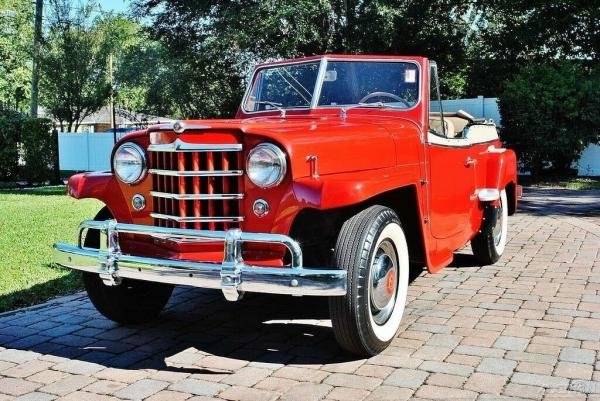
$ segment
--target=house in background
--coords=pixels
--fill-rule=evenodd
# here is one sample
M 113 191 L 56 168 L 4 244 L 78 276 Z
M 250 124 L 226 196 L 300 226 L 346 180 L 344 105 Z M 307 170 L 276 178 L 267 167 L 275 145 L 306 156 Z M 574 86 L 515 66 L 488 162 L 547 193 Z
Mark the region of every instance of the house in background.
M 174 119 L 135 112 L 117 107 L 115 110 L 115 124 L 119 131 L 125 131 L 129 129 L 145 128 L 146 126 L 161 123 L 174 122 Z M 107 132 L 112 130 L 110 106 L 105 106 L 96 112 L 85 118 L 79 126 L 76 132 L 83 133 Z M 46 117 L 53 120 L 52 116 L 48 115 L 43 108 L 40 108 L 38 115 L 41 117 Z

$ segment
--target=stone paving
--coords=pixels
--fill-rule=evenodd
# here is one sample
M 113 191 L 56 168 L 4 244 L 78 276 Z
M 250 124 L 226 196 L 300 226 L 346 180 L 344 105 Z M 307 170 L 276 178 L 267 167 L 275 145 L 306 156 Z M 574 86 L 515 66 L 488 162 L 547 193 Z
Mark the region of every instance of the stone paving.
M 457 253 L 453 265 L 434 275 L 423 273 L 412 282 L 403 325 L 391 347 L 380 355 L 362 360 L 343 354 L 334 341 L 324 300 L 253 295 L 236 304 L 225 302 L 219 292 L 178 288 L 162 317 L 152 324 L 122 328 L 98 315 L 83 293 L 57 299 L 31 308 L 0 315 L 0 400 L 136 400 L 201 401 L 211 399 L 242 400 L 403 400 L 407 399 L 500 400 L 600 400 L 600 192 L 586 192 L 587 199 L 573 201 L 565 191 L 529 191 L 520 213 L 510 218 L 509 240 L 504 257 L 494 266 L 477 266 L 467 248 Z

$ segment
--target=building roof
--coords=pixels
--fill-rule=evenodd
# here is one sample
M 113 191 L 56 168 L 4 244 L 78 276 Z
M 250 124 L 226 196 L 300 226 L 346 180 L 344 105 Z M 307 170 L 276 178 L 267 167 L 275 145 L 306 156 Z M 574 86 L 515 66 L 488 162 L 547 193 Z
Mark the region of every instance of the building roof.
M 170 122 L 174 122 L 175 120 L 167 117 L 163 117 L 146 114 L 120 108 L 117 107 L 115 111 L 116 116 L 116 120 L 115 122 L 117 126 L 130 126 L 154 124 Z M 110 111 L 110 107 L 104 105 L 101 109 L 87 117 L 81 122 L 81 125 L 110 124 L 111 120 Z M 53 118 L 46 111 L 44 108 L 40 108 L 38 114 L 41 117 Z

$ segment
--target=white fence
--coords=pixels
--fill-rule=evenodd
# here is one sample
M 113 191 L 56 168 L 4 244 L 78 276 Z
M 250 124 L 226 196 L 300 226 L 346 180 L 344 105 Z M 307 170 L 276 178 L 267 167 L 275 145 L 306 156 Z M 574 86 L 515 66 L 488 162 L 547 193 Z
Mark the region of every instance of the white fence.
M 492 119 L 497 125 L 501 125 L 501 118 L 498 107 L 497 98 L 486 98 L 480 96 L 476 98 L 452 100 L 446 100 L 442 101 L 442 106 L 445 112 L 454 112 L 461 109 L 474 116 L 479 118 Z M 584 151 L 577 165 L 579 176 L 600 176 L 600 146 L 594 145 L 589 145 Z
M 113 133 L 59 133 L 59 162 L 61 170 L 92 171 L 110 170 L 110 157 L 113 144 Z M 496 98 L 485 98 L 481 96 L 476 98 L 452 100 L 444 100 L 442 106 L 445 112 L 457 111 L 461 109 L 478 118 L 493 119 L 497 125 L 501 125 L 501 119 Z M 578 165 L 579 176 L 600 176 L 600 146 L 590 145 L 583 153 Z
M 86 171 L 101 171 L 110 170 L 110 157 L 114 142 L 113 133 L 59 133 L 59 165 L 61 170 Z

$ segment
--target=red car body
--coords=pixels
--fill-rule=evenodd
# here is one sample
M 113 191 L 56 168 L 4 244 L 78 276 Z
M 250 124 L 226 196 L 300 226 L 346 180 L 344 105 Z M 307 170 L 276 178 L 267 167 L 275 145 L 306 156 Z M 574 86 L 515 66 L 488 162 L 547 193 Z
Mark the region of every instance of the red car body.
M 261 141 L 270 141 L 282 147 L 289 157 L 289 175 L 281 185 L 264 191 L 245 178 L 242 185 L 246 195 L 240 206 L 245 219 L 240 225 L 243 231 L 289 234 L 296 219 L 305 208 L 324 211 L 361 204 L 383 194 L 403 188 L 410 188 L 415 198 L 408 206 L 418 218 L 420 240 L 424 249 L 424 263 L 430 272 L 435 272 L 451 263 L 454 251 L 465 245 L 479 230 L 483 215 L 483 206 L 475 194 L 479 188 L 508 188 L 511 214 L 515 209 L 517 200 L 516 186 L 517 182 L 516 156 L 512 150 L 490 152 L 488 148 L 503 149 L 500 139 L 462 146 L 449 146 L 428 143 L 426 138 L 429 128 L 429 102 L 423 100 L 410 111 L 370 110 L 359 109 L 349 110 L 346 118 L 341 118 L 337 109 L 319 109 L 304 111 L 289 111 L 285 119 L 280 118 L 277 110 L 249 114 L 239 109 L 235 119 L 221 120 L 190 120 L 185 123 L 204 127 L 179 136 L 181 140 L 195 142 L 200 134 L 203 142 L 223 143 L 241 141 L 248 150 Z M 153 200 L 149 195 L 152 184 L 151 175 L 135 186 L 122 183 L 111 172 L 76 174 L 69 179 L 68 192 L 74 198 L 94 198 L 103 202 L 118 222 L 153 225 L 150 213 L 154 208 Z M 151 143 L 171 142 L 178 136 L 158 125 L 123 137 L 119 143 L 133 141 L 145 148 Z M 171 257 L 204 260 L 208 257 L 200 249 L 182 253 L 178 247 L 165 248 L 142 243 L 138 251 L 147 254 L 165 254 Z M 338 55 L 331 58 L 398 59 L 416 61 L 422 68 L 421 99 L 429 98 L 427 59 L 421 57 L 357 56 Z M 280 251 L 259 250 L 255 256 L 249 251 L 244 259 L 282 265 Z M 256 198 L 263 198 L 275 206 L 266 217 L 259 218 L 248 212 Z M 135 193 L 145 194 L 151 201 L 143 211 L 135 211 L 131 205 L 131 199 Z M 318 159 L 318 178 L 312 177 L 309 156 Z M 258 69 L 278 63 L 258 65 Z M 299 60 L 304 61 L 321 57 L 307 57 Z M 210 259 L 223 257 L 215 254 Z M 475 159 L 475 164 L 466 162 Z
M 352 266 L 336 266 L 333 257 L 341 239 L 353 226 L 348 222 L 365 218 L 361 211 L 375 210 L 393 226 L 401 224 L 404 234 L 389 240 L 398 254 L 405 236 L 410 260 L 414 266 L 425 266 L 434 273 L 451 263 L 454 252 L 470 241 L 479 241 L 477 251 L 491 264 L 501 255 L 506 239 L 506 216 L 516 211 L 518 193 L 516 153 L 503 147 L 492 122 L 475 119 L 465 113 L 440 113 L 430 110 L 430 85 L 437 81 L 436 65 L 424 57 L 328 55 L 257 65 L 249 89 L 235 119 L 194 120 L 158 125 L 127 135 L 115 145 L 115 151 L 128 143 L 147 154 L 146 173 L 133 183 L 126 184 L 111 171 L 73 175 L 68 182 L 68 194 L 76 199 L 95 198 L 106 204 L 98 223 L 83 222 L 78 247 L 57 243 L 57 264 L 100 275 L 105 284 L 118 285 L 120 277 L 222 289 L 227 299 L 238 300 L 243 291 L 273 292 L 282 294 L 357 297 L 350 279 Z M 259 72 L 270 68 L 318 63 L 320 84 L 343 79 L 328 69 L 328 63 L 358 61 L 378 63 L 404 63 L 410 71 L 404 70 L 404 83 L 413 84 L 412 103 L 396 109 L 381 102 L 368 105 L 364 99 L 399 96 L 386 92 L 374 91 L 353 105 L 329 104 L 283 110 L 277 103 L 265 101 L 270 107 L 255 107 L 261 100 L 249 94 L 257 88 Z M 347 313 L 342 306 L 333 306 L 334 331 L 343 347 L 357 353 L 372 355 L 388 345 L 401 319 L 393 313 L 380 317 L 386 302 L 394 307 L 402 292 L 400 259 L 381 259 L 377 255 L 373 276 L 372 303 L 378 305 L 372 331 L 360 317 L 360 304 L 351 303 Z M 267 189 L 254 183 L 245 170 L 249 154 L 261 144 L 273 145 L 282 154 L 283 174 L 278 182 Z M 84 244 L 83 232 L 87 228 L 104 230 L 109 251 L 92 250 Z M 116 321 L 130 321 L 103 305 L 111 300 L 98 300 L 98 286 L 87 282 L 86 287 L 98 309 Z M 350 338 L 344 320 L 357 320 Z M 256 212 L 258 200 L 268 207 L 266 214 Z M 386 288 L 376 283 L 385 275 Z M 287 82 L 294 90 L 301 83 Z M 255 102 L 251 112 L 245 105 Z M 351 253 L 355 248 L 339 248 Z M 145 275 L 149 266 L 153 275 Z

